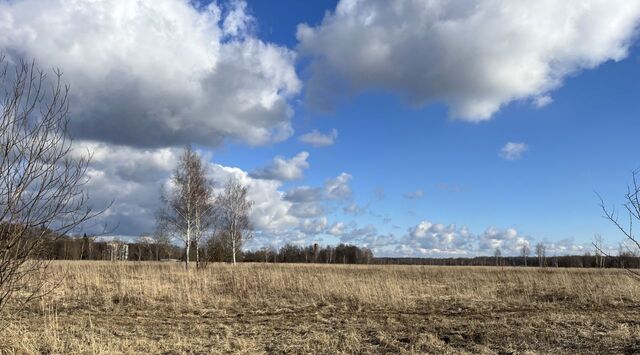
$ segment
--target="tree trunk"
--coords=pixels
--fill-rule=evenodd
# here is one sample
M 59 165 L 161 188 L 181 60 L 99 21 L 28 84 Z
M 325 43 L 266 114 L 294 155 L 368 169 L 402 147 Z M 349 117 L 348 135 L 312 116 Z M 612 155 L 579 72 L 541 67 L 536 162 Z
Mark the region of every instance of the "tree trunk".
M 235 236 L 232 236 L 232 257 L 233 265 L 236 265 L 236 243 Z
M 185 269 L 189 270 L 189 259 L 190 243 L 188 242 L 186 243 L 185 252 Z
M 200 264 L 199 253 L 199 248 L 197 240 L 196 240 L 194 245 L 196 252 L 196 266 L 198 269 L 202 266 Z

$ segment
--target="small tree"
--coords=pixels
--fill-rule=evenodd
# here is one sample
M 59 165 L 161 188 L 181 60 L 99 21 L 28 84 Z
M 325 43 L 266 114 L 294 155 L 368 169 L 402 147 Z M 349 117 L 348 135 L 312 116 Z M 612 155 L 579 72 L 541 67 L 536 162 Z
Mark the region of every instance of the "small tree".
M 496 266 L 499 266 L 500 264 L 500 259 L 502 254 L 500 248 L 498 247 L 496 247 L 494 253 L 495 258 Z
M 249 214 L 253 203 L 247 199 L 247 187 L 241 185 L 238 180 L 232 178 L 226 184 L 223 192 L 218 200 L 219 223 L 221 230 L 221 234 L 226 245 L 231 254 L 234 266 L 237 261 L 237 256 L 241 251 L 244 242 L 252 237 L 251 231 L 252 227 L 249 218 Z
M 604 268 L 606 259 L 606 256 L 603 251 L 604 250 L 603 243 L 603 239 L 601 235 L 599 234 L 595 234 L 594 239 L 592 243 L 595 249 L 596 265 L 599 268 Z
M 161 254 L 166 252 L 171 243 L 171 239 L 168 234 L 163 222 L 160 220 L 153 234 L 150 235 L 151 240 L 152 238 L 155 255 L 155 260 L 161 260 Z
M 72 155 L 72 141 L 67 134 L 69 121 L 67 100 L 69 88 L 62 83 L 60 71 L 54 71 L 53 81 L 33 63 L 21 62 L 10 65 L 4 57 L 0 58 L 0 310 L 17 291 L 23 294 L 25 303 L 43 294 L 48 280 L 43 274 L 47 267 L 42 248 L 47 239 L 55 239 L 67 234 L 98 214 L 88 207 L 88 196 L 84 190 L 87 178 L 85 173 L 90 160 L 90 155 Z
M 545 265 L 546 261 L 546 246 L 541 242 L 536 244 L 536 254 L 538 258 L 538 263 L 539 267 L 543 267 Z
M 526 268 L 527 264 L 527 258 L 530 253 L 530 249 L 528 245 L 527 244 L 523 244 L 521 251 L 521 255 L 523 256 L 524 260 L 524 265 Z

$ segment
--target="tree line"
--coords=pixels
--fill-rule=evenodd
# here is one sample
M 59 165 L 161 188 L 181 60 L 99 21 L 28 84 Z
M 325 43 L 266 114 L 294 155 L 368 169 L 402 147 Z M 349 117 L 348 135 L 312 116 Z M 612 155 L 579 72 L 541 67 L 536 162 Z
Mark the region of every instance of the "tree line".
M 315 243 L 307 246 L 287 244 L 279 248 L 265 247 L 255 250 L 241 250 L 236 255 L 236 262 L 297 263 L 354 264 L 438 265 L 443 266 L 483 266 L 548 267 L 597 268 L 623 268 L 636 269 L 640 268 L 640 257 L 622 249 L 617 256 L 603 255 L 597 251 L 580 255 L 547 256 L 543 255 L 533 257 L 517 256 L 482 256 L 470 258 L 442 258 L 376 257 L 370 249 L 346 244 L 320 246 Z M 146 235 L 139 237 L 137 241 L 127 242 L 112 240 L 104 240 L 90 236 L 84 235 L 75 237 L 63 236 L 47 239 L 39 253 L 38 257 L 59 260 L 112 260 L 113 244 L 128 245 L 128 261 L 152 261 L 171 260 L 184 262 L 185 254 L 184 248 L 174 244 L 168 239 L 159 239 Z M 213 237 L 198 247 L 201 267 L 211 262 L 233 262 L 233 257 L 225 242 Z M 190 261 L 196 261 L 196 248 L 193 244 L 190 248 Z
M 127 261 L 164 261 L 169 260 L 185 262 L 185 249 L 166 239 L 159 240 L 149 236 L 140 236 L 137 241 L 127 242 L 116 240 L 106 240 L 86 235 L 80 236 L 56 236 L 46 240 L 36 257 L 53 260 L 113 260 L 114 245 L 127 245 Z M 373 253 L 369 248 L 361 248 L 353 245 L 341 244 L 335 246 L 329 245 L 322 247 L 315 242 L 313 245 L 303 246 L 287 244 L 279 248 L 266 247 L 255 250 L 242 250 L 236 253 L 236 262 L 300 263 L 364 264 L 370 264 L 376 262 Z M 227 248 L 228 244 L 217 238 L 207 239 L 207 241 L 196 249 L 195 245 L 191 244 L 189 258 L 192 263 L 199 254 L 201 268 L 209 262 L 233 262 L 233 253 Z
M 615 256 L 609 256 L 605 258 L 599 255 L 588 253 L 584 255 L 568 255 L 547 257 L 543 260 L 536 258 L 530 258 L 525 265 L 524 256 L 502 256 L 496 261 L 496 256 L 485 256 L 469 258 L 423 258 L 383 257 L 374 259 L 376 264 L 422 265 L 455 266 L 504 266 L 527 267 L 561 267 L 584 268 L 619 268 L 636 269 L 640 268 L 640 257 L 630 253 L 625 253 Z

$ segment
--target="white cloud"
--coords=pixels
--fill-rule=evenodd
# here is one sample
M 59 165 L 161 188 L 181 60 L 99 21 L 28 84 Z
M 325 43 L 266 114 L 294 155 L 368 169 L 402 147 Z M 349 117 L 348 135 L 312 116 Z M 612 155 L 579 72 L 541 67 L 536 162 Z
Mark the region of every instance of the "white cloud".
M 287 200 L 295 202 L 314 202 L 326 200 L 343 200 L 350 197 L 352 192 L 349 183 L 352 178 L 351 175 L 343 172 L 338 176 L 334 178 L 330 178 L 325 180 L 324 186 L 320 187 L 316 187 L 302 186 L 289 190 L 286 195 Z
M 183 0 L 119 0 L 89 1 L 47 0 L 0 1 L 0 51 L 7 53 L 11 60 L 18 57 L 35 58 L 42 68 L 60 67 L 71 86 L 72 132 L 76 138 L 102 141 L 133 146 L 154 147 L 192 143 L 208 146 L 218 145 L 224 138 L 232 138 L 256 145 L 283 140 L 293 133 L 290 123 L 292 110 L 287 100 L 300 91 L 301 85 L 294 68 L 295 54 L 286 48 L 261 41 L 251 31 L 253 19 L 246 12 L 246 4 L 242 1 L 233 1 L 224 12 L 216 3 L 198 8 Z
M 91 163 L 87 171 L 88 183 L 84 186 L 90 197 L 90 205 L 96 210 L 101 210 L 107 207 L 113 201 L 112 206 L 92 223 L 86 226 L 88 232 L 102 232 L 102 225 L 106 225 L 108 230 L 116 228 L 113 232 L 124 235 L 135 236 L 153 231 L 155 226 L 154 216 L 158 208 L 161 188 L 175 167 L 180 151 L 174 148 L 148 149 L 139 149 L 122 146 L 116 146 L 103 143 L 84 141 L 74 142 L 72 155 L 83 156 L 92 151 Z
M 335 222 L 328 228 L 327 233 L 332 235 L 335 236 L 340 236 L 344 234 L 347 227 L 347 225 L 343 222 Z
M 248 30 L 254 23 L 256 20 L 247 13 L 247 5 L 245 1 L 233 0 L 228 3 L 228 12 L 224 19 L 222 26 L 223 33 L 228 36 L 242 36 L 246 34 Z
M 375 242 L 379 240 L 379 236 L 377 228 L 373 224 L 368 224 L 363 227 L 358 227 L 357 224 L 353 223 L 348 230 L 343 230 L 340 236 L 340 241 L 344 243 L 361 246 L 362 247 L 369 247 L 380 246 Z
M 406 251 L 410 249 L 419 255 L 456 254 L 465 255 L 473 253 L 474 245 L 474 237 L 465 227 L 459 228 L 453 225 L 434 224 L 428 221 L 422 221 L 414 227 L 410 228 L 407 235 L 403 237 L 400 246 L 401 249 Z
M 318 234 L 324 233 L 328 223 L 326 217 L 322 217 L 315 219 L 306 219 L 301 222 L 299 227 L 300 231 L 308 235 L 314 236 Z
M 501 230 L 494 227 L 489 227 L 483 234 L 478 237 L 479 250 L 485 253 L 492 253 L 496 248 L 500 249 L 503 255 L 519 255 L 524 245 L 528 246 L 531 250 L 531 243 L 526 236 L 521 235 L 518 231 L 512 228 Z
M 400 237 L 393 235 L 370 235 L 366 238 L 357 239 L 372 248 L 375 254 L 380 255 L 411 257 L 472 257 L 482 255 L 492 255 L 496 247 L 500 248 L 503 255 L 519 255 L 523 245 L 531 246 L 530 238 L 521 234 L 516 229 L 507 229 L 503 230 L 491 227 L 481 234 L 475 234 L 465 227 L 458 227 L 454 224 L 447 225 L 424 220 L 407 230 L 406 234 Z
M 353 179 L 351 175 L 343 172 L 335 178 L 329 179 L 325 181 L 324 191 L 326 198 L 331 199 L 342 199 L 346 198 L 350 196 L 352 191 L 349 185 L 350 180 Z
M 582 255 L 588 252 L 593 252 L 593 247 L 591 244 L 585 243 L 584 244 L 576 243 L 572 237 L 563 239 L 551 242 L 544 242 L 545 248 L 546 256 L 563 255 Z M 611 255 L 617 255 L 617 249 L 614 253 L 615 248 L 610 245 L 605 247 L 605 251 Z M 533 244 L 531 247 L 531 253 L 535 255 L 535 247 Z
M 424 192 L 420 189 L 417 189 L 417 190 L 409 192 L 403 194 L 404 197 L 408 199 L 418 199 L 423 197 L 424 196 Z
M 285 192 L 280 190 L 282 184 L 280 181 L 272 180 L 254 179 L 246 172 L 239 168 L 233 167 L 228 167 L 217 164 L 209 164 L 208 175 L 211 180 L 218 183 L 220 189 L 218 192 L 222 189 L 222 185 L 232 177 L 248 188 L 248 199 L 254 202 L 251 212 L 250 218 L 255 228 L 264 233 L 285 233 L 296 227 L 300 222 L 299 218 L 289 213 L 292 204 L 284 199 Z
M 373 89 L 391 90 L 399 93 L 418 105 L 436 101 L 447 103 L 452 117 L 473 121 L 487 120 L 503 106 L 515 100 L 532 100 L 536 107 L 551 103 L 551 92 L 561 86 L 565 78 L 581 70 L 590 69 L 610 60 L 618 61 L 626 57 L 640 18 L 640 2 L 624 0 L 569 0 L 511 1 L 475 0 L 470 2 L 434 1 L 341 0 L 334 12 L 327 14 L 320 25 L 313 27 L 303 24 L 298 27 L 299 52 L 311 58 L 312 75 L 307 89 L 307 99 L 317 106 L 331 106 L 337 98 Z
M 521 159 L 524 153 L 529 150 L 529 146 L 524 143 L 520 142 L 519 143 L 513 142 L 507 142 L 501 149 L 499 156 L 506 160 L 516 160 Z
M 303 178 L 304 172 L 305 169 L 309 168 L 309 163 L 306 161 L 310 154 L 306 152 L 300 152 L 300 153 L 288 160 L 279 156 L 274 158 L 272 162 L 266 167 L 253 172 L 251 175 L 256 178 L 278 180 L 282 181 L 295 180 Z
M 319 130 L 314 130 L 299 137 L 299 140 L 304 143 L 309 144 L 316 147 L 321 147 L 330 145 L 334 144 L 334 143 L 338 136 L 338 132 L 335 128 L 329 133 L 325 134 L 318 131 Z
M 552 103 L 553 101 L 552 97 L 548 95 L 544 95 L 544 96 L 534 98 L 534 104 L 537 108 L 541 108 L 546 106 Z
M 312 217 L 318 217 L 325 214 L 325 210 L 318 201 L 313 201 L 311 202 L 298 202 L 293 204 L 290 208 L 289 212 L 293 215 L 297 217 L 307 218 Z

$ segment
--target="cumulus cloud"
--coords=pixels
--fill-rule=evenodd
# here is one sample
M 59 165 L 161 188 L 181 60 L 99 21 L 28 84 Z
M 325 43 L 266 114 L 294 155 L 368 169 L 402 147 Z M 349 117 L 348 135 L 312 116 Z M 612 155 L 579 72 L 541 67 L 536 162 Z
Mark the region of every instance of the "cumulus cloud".
M 340 236 L 344 234 L 347 227 L 347 225 L 343 222 L 334 222 L 329 228 L 326 232 L 334 236 Z
M 465 227 L 459 227 L 454 224 L 447 225 L 424 220 L 414 226 L 407 229 L 406 233 L 400 237 L 393 234 L 379 235 L 374 231 L 365 234 L 361 237 L 355 237 L 354 240 L 365 243 L 378 255 L 409 257 L 472 257 L 480 255 L 490 255 L 499 247 L 504 255 L 519 255 L 523 245 L 531 246 L 531 238 L 523 235 L 514 229 L 500 229 L 491 227 L 481 234 L 475 234 Z M 342 228 L 339 235 L 344 235 L 348 232 L 349 228 Z
M 494 227 L 490 227 L 478 238 L 479 250 L 486 253 L 490 253 L 497 248 L 499 248 L 503 254 L 516 255 L 521 251 L 523 246 L 531 247 L 530 242 L 527 237 L 522 235 L 516 230 L 512 228 L 502 230 Z
M 307 159 L 310 153 L 302 152 L 288 160 L 280 156 L 275 157 L 269 165 L 261 169 L 254 171 L 251 175 L 256 178 L 263 179 L 268 179 L 284 181 L 295 180 L 303 178 L 304 172 L 309 166 Z
M 293 189 L 287 192 L 285 199 L 294 202 L 315 202 L 325 200 L 339 200 L 349 198 L 352 192 L 349 183 L 352 178 L 351 175 L 343 172 L 339 176 L 325 180 L 324 186 L 320 187 L 301 186 Z
M 304 143 L 309 144 L 316 147 L 321 147 L 330 145 L 334 144 L 334 143 L 338 136 L 338 132 L 335 128 L 329 133 L 322 133 L 317 130 L 314 130 L 299 137 L 299 140 Z
M 325 210 L 322 206 L 319 201 L 313 201 L 309 202 L 298 202 L 293 204 L 290 208 L 289 212 L 295 216 L 300 217 L 306 218 L 313 217 L 317 217 L 325 214 Z
M 368 224 L 362 227 L 358 227 L 356 223 L 352 223 L 348 229 L 343 230 L 340 236 L 340 242 L 348 244 L 357 245 L 362 247 L 373 248 L 379 248 L 388 243 L 382 243 L 382 240 L 388 241 L 386 238 L 380 237 L 377 229 L 373 224 Z
M 507 142 L 501 149 L 499 156 L 504 159 L 512 161 L 521 159 L 524 153 L 530 149 L 527 144 L 520 142 L 519 143 L 513 142 Z
M 181 0 L 122 0 L 88 1 L 50 0 L 0 1 L 0 51 L 7 53 L 9 59 L 34 58 L 43 68 L 60 67 L 71 86 L 72 133 L 77 138 L 141 147 L 158 147 L 194 143 L 206 146 L 216 146 L 226 137 L 257 145 L 284 140 L 293 133 L 290 123 L 292 112 L 288 99 L 299 92 L 301 85 L 294 68 L 295 54 L 287 48 L 262 41 L 251 32 L 253 18 L 246 13 L 246 3 L 235 0 L 223 9 L 215 2 L 206 6 L 192 6 L 192 2 Z
M 310 58 L 311 77 L 307 90 L 307 100 L 319 107 L 331 106 L 338 97 L 374 89 L 390 90 L 399 93 L 416 105 L 437 101 L 449 105 L 451 117 L 472 121 L 487 120 L 503 106 L 515 100 L 530 100 L 536 107 L 551 103 L 551 92 L 561 86 L 565 78 L 579 71 L 593 68 L 609 60 L 617 61 L 626 57 L 640 19 L 640 2 L 624 0 L 512 1 L 475 0 L 470 2 L 432 1 L 341 0 L 334 11 L 326 15 L 320 25 L 314 27 L 304 24 L 299 25 L 297 33 L 299 51 Z
M 409 192 L 404 193 L 403 196 L 408 199 L 418 199 L 423 197 L 424 196 L 424 192 L 420 189 L 417 189 L 417 190 Z
M 152 232 L 156 226 L 154 216 L 158 208 L 161 188 L 175 167 L 180 151 L 174 148 L 148 149 L 139 149 L 123 146 L 117 146 L 96 142 L 80 141 L 74 143 L 72 155 L 77 156 L 85 156 L 88 151 L 92 153 L 91 163 L 86 174 L 89 180 L 85 187 L 90 197 L 90 205 L 96 210 L 101 210 L 114 203 L 90 225 L 84 227 L 90 228 L 86 232 L 100 232 L 102 225 L 106 225 L 108 230 L 121 235 L 136 236 L 142 233 Z
M 255 228 L 264 233 L 271 233 L 275 234 L 284 233 L 294 229 L 300 223 L 300 219 L 289 213 L 292 204 L 284 199 L 285 192 L 281 191 L 282 182 L 275 180 L 254 179 L 245 171 L 236 167 L 229 167 L 212 163 L 208 165 L 208 177 L 210 180 L 218 183 L 218 188 L 215 192 L 221 192 L 223 184 L 230 179 L 233 178 L 248 188 L 248 194 L 247 198 L 253 202 L 250 218 Z
M 401 244 L 398 248 L 398 251 L 402 250 L 406 251 L 410 249 L 419 255 L 434 255 L 443 254 L 448 255 L 452 254 L 465 255 L 472 253 L 474 249 L 474 236 L 468 231 L 466 227 L 458 228 L 453 224 L 446 226 L 442 224 L 435 224 L 428 221 L 423 221 L 408 230 L 408 234 L 402 238 Z

